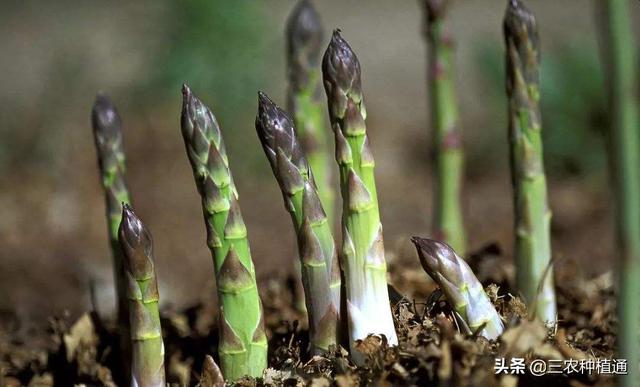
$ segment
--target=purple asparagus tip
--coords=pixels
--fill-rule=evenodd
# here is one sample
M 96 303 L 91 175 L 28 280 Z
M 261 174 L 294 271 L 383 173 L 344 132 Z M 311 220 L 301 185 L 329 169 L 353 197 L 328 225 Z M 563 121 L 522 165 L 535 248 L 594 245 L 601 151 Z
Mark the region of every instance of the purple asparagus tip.
M 533 14 L 525 5 L 521 0 L 509 0 L 507 7 L 505 18 L 505 28 L 508 28 L 515 32 L 525 28 L 530 30 L 535 27 L 535 18 Z
M 141 220 L 135 213 L 130 205 L 122 202 L 122 219 L 119 230 L 119 240 L 125 256 L 125 261 L 127 269 L 133 274 L 134 278 L 139 278 L 144 277 L 154 269 L 149 258 L 152 256 L 152 238 L 150 233 Z
M 276 104 L 264 93 L 260 91 L 258 93 L 258 111 L 255 124 L 261 142 L 268 150 L 267 154 L 270 158 L 275 157 L 276 149 L 280 149 L 293 160 L 298 160 L 302 157 L 301 148 L 298 146 L 293 122 L 289 115 Z
M 443 242 L 431 239 L 414 236 L 410 239 L 416 247 L 423 268 L 429 273 L 434 273 L 442 269 L 442 266 L 448 262 L 455 263 L 456 261 L 455 253 L 449 245 Z
M 109 97 L 100 91 L 97 96 L 92 111 L 92 123 L 94 130 L 104 136 L 109 137 L 119 133 L 122 125 L 120 115 Z
M 264 134 L 273 136 L 276 132 L 291 133 L 293 132 L 293 124 L 291 119 L 285 111 L 283 110 L 276 104 L 263 92 L 259 91 L 258 94 L 258 113 L 256 117 L 256 129 Z
M 305 0 L 301 0 L 295 7 L 292 12 L 287 24 L 287 34 L 290 40 L 290 44 L 294 46 L 302 46 L 308 44 L 309 41 L 318 41 L 321 39 L 323 30 L 319 14 L 316 10 L 311 1 Z
M 355 88 L 360 90 L 360 64 L 357 57 L 347 42 L 341 37 L 339 29 L 335 29 L 333 33 L 330 44 L 325 52 L 323 59 L 322 66 L 325 82 L 333 83 L 346 90 Z

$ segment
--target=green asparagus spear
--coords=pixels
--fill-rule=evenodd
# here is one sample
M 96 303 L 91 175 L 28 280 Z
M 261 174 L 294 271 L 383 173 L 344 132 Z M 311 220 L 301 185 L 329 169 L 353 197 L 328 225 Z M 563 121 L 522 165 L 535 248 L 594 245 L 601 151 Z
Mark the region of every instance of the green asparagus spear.
M 331 158 L 328 147 L 328 137 L 324 127 L 324 119 L 321 100 L 321 78 L 319 62 L 323 31 L 319 15 L 313 6 L 310 0 L 301 0 L 296 6 L 289 17 L 286 28 L 287 50 L 288 93 L 288 109 L 293 115 L 294 121 L 300 140 L 316 179 L 320 184 L 318 191 L 330 224 L 333 226 L 334 196 L 332 181 L 332 171 L 330 167 Z M 294 266 L 296 308 L 306 314 L 304 287 L 302 283 L 300 261 L 296 260 Z
M 327 95 L 330 118 L 335 137 L 336 157 L 340 171 L 340 183 L 343 202 L 342 223 L 343 239 L 341 252 L 342 266 L 346 283 L 346 295 L 350 343 L 353 355 L 357 357 L 357 353 L 353 349 L 356 340 L 363 339 L 370 334 L 384 334 L 392 346 L 398 343 L 391 313 L 386 278 L 386 265 L 381 222 L 379 214 L 374 172 L 374 161 L 367 134 L 365 122 L 366 114 L 361 86 L 361 74 L 359 61 L 349 45 L 336 30 L 324 55 L 322 66 L 325 90 Z
M 225 382 L 221 372 L 218 366 L 210 355 L 206 355 L 205 360 L 203 366 L 201 377 L 198 386 L 201 387 L 225 387 Z
M 446 242 L 461 254 L 465 254 L 466 242 L 463 220 L 461 200 L 462 183 L 464 172 L 463 154 L 457 101 L 455 95 L 455 89 L 453 73 L 453 42 L 445 23 L 447 10 L 450 4 L 450 0 L 424 0 L 426 15 L 426 28 L 429 52 L 429 80 L 432 126 L 434 132 L 433 139 L 435 154 L 434 172 L 435 188 L 433 207 L 435 235 Z
M 183 103 L 181 124 L 183 137 L 197 187 L 202 199 L 202 205 L 207 233 L 207 242 L 213 257 L 217 282 L 220 311 L 220 341 L 218 349 L 223 373 L 227 380 L 234 380 L 246 375 L 256 377 L 261 376 L 267 364 L 267 339 L 265 333 L 262 307 L 257 288 L 255 271 L 250 252 L 246 228 L 241 215 L 237 191 L 233 182 L 220 129 L 214 115 L 184 84 L 183 89 Z
M 296 134 L 293 124 L 289 116 L 274 103 L 263 93 L 259 91 L 259 107 L 256 119 L 256 129 L 275 176 L 280 186 L 285 202 L 285 206 L 291 216 L 298 239 L 298 245 L 302 268 L 302 278 L 305 290 L 307 309 L 309 316 L 310 338 L 314 353 L 319 353 L 328 350 L 330 345 L 339 343 L 339 331 L 340 291 L 341 281 L 336 249 L 330 224 L 320 201 L 313 174 Z
M 491 340 L 495 339 L 502 334 L 504 327 L 499 315 L 490 301 L 482 286 L 467 263 L 446 243 L 419 237 L 412 237 L 411 240 L 416 247 L 422 266 L 427 273 L 439 286 L 456 312 L 466 323 L 473 333 L 478 331 L 479 335 Z
M 300 141 L 318 185 L 317 189 L 330 225 L 333 225 L 334 197 L 332 178 L 331 159 L 322 103 L 320 62 L 321 48 L 323 37 L 323 30 L 319 16 L 310 0 L 301 0 L 293 10 L 288 20 L 286 32 L 287 40 L 287 55 L 289 86 L 288 93 L 288 110 L 292 113 Z
M 126 297 L 126 284 L 124 273 L 122 252 L 118 243 L 118 230 L 122 217 L 122 203 L 130 203 L 129 194 L 125 181 L 125 157 L 123 145 L 122 126 L 121 119 L 115 107 L 106 95 L 98 94 L 92 112 L 92 123 L 99 164 L 102 176 L 102 182 L 105 193 L 109 236 L 113 255 L 114 273 L 118 299 L 118 320 L 124 327 L 128 325 L 128 315 Z
M 92 123 L 102 183 L 105 195 L 108 230 L 113 262 L 115 284 L 117 300 L 117 316 L 121 356 L 123 363 L 123 373 L 127 378 L 131 357 L 129 325 L 129 316 L 127 296 L 127 284 L 124 271 L 123 254 L 118 241 L 118 230 L 122 217 L 122 203 L 129 203 L 130 199 L 128 190 L 125 182 L 125 156 L 124 151 L 121 119 L 115 107 L 106 95 L 98 94 L 92 112 Z
M 130 315 L 132 359 L 131 372 L 131 387 L 165 387 L 164 350 L 159 312 L 159 295 L 157 287 L 157 280 L 153 260 L 153 247 L 151 235 L 148 230 L 129 205 L 123 204 L 122 221 L 119 228 L 119 241 L 123 253 Z
M 517 276 L 517 285 L 529 306 L 540 319 L 551 324 L 556 321 L 556 300 L 551 262 L 550 229 L 551 213 L 547 203 L 547 190 L 544 170 L 539 101 L 539 40 L 535 18 L 520 0 L 510 0 L 505 14 L 503 27 L 506 46 L 506 88 L 509 99 L 509 129 L 511 170 L 514 193 L 515 237 L 515 253 Z
M 626 358 L 630 366 L 628 374 L 621 381 L 623 386 L 639 386 L 640 374 L 638 367 L 640 360 L 640 345 L 639 341 L 640 323 L 640 172 L 638 110 L 637 92 L 638 88 L 637 57 L 629 15 L 629 2 L 625 0 L 611 0 L 601 2 L 603 9 L 605 30 L 603 58 L 606 65 L 609 82 L 608 87 L 608 97 L 611 127 L 609 132 L 610 146 L 611 173 L 616 197 L 616 226 L 619 261 L 618 267 L 620 282 L 618 314 L 620 323 L 618 341 L 620 358 Z

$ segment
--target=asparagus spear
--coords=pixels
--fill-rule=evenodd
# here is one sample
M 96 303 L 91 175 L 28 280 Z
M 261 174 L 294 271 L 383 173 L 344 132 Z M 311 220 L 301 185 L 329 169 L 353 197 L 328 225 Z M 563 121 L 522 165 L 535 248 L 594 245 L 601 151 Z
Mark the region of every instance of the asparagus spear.
M 123 254 L 129 306 L 131 333 L 132 363 L 131 368 L 131 386 L 138 387 L 165 386 L 164 351 L 159 312 L 159 296 L 157 286 L 157 280 L 153 260 L 153 247 L 151 235 L 148 230 L 129 205 L 123 204 L 122 221 L 119 228 L 119 239 Z
M 122 125 L 121 119 L 114 105 L 106 95 L 98 94 L 92 110 L 92 123 L 95 143 L 103 188 L 105 193 L 106 211 L 108 226 L 108 232 L 112 254 L 115 286 L 116 290 L 117 316 L 121 356 L 123 362 L 124 376 L 128 375 L 131 355 L 130 351 L 129 316 L 127 296 L 127 284 L 124 271 L 123 254 L 118 241 L 118 230 L 122 217 L 122 203 L 129 203 L 130 199 L 128 190 L 125 182 L 125 157 L 123 144 Z
M 330 224 L 333 226 L 334 197 L 327 133 L 324 129 L 324 120 L 321 100 L 321 78 L 319 63 L 321 44 L 323 37 L 323 30 L 319 15 L 309 0 L 301 0 L 296 6 L 289 17 L 286 28 L 287 50 L 288 96 L 288 110 L 292 113 L 299 137 L 311 168 L 319 184 L 318 191 Z M 296 259 L 295 264 L 294 275 L 296 283 L 295 294 L 296 309 L 306 314 L 304 288 L 300 275 L 301 271 L 300 262 Z
M 329 150 L 328 136 L 325 130 L 324 113 L 322 104 L 320 60 L 323 31 L 320 18 L 311 1 L 307 0 L 301 0 L 296 6 L 289 17 L 286 30 L 287 42 L 287 55 L 289 86 L 288 91 L 288 111 L 292 112 L 296 128 L 304 151 L 307 156 L 308 162 L 318 184 L 317 190 L 330 225 L 333 225 L 334 195 L 332 180 L 331 158 Z
M 361 86 L 361 78 L 360 63 L 349 45 L 340 35 L 339 30 L 335 30 L 330 43 L 324 55 L 322 67 L 325 90 L 328 97 L 328 105 L 330 118 L 335 137 L 335 153 L 340 171 L 340 183 L 343 202 L 342 223 L 343 240 L 341 252 L 342 266 L 346 283 L 346 297 L 351 349 L 353 355 L 357 356 L 354 346 L 356 340 L 364 339 L 368 334 L 384 334 L 392 345 L 398 344 L 391 313 L 386 278 L 386 265 L 381 223 L 379 214 L 374 172 L 374 161 L 366 130 L 365 120 L 366 114 Z
M 517 274 L 517 284 L 529 307 L 539 318 L 548 323 L 554 323 L 556 319 L 556 301 L 551 263 L 550 230 L 551 213 L 547 203 L 547 189 L 544 171 L 539 102 L 539 40 L 535 18 L 520 0 L 510 0 L 505 14 L 503 27 L 506 46 L 506 88 L 509 99 L 509 128 L 511 173 L 514 192 L 515 236 L 515 254 Z
M 623 386 L 637 386 L 640 375 L 638 368 L 640 357 L 638 334 L 640 326 L 640 173 L 638 111 L 638 100 L 636 92 L 638 88 L 637 61 L 637 53 L 633 41 L 633 34 L 630 22 L 628 0 L 610 0 L 602 3 L 606 31 L 605 36 L 603 57 L 608 73 L 608 97 L 611 126 L 609 134 L 610 138 L 610 148 L 611 172 L 616 198 L 616 227 L 619 258 L 619 273 L 620 283 L 618 311 L 620 324 L 618 341 L 620 357 L 627 359 L 630 366 L 628 375 L 621 380 Z
M 98 94 L 92 112 L 92 124 L 99 165 L 102 176 L 102 183 L 105 193 L 109 235 L 113 257 L 114 273 L 117 293 L 118 319 L 122 327 L 126 327 L 128 323 L 128 315 L 126 297 L 126 282 L 124 278 L 123 257 L 118 242 L 118 230 L 122 217 L 122 203 L 130 203 L 129 193 L 125 181 L 125 157 L 123 145 L 122 126 L 121 119 L 115 107 L 107 96 L 103 94 Z
M 314 352 L 319 353 L 328 350 L 330 345 L 339 343 L 339 329 L 340 291 L 341 281 L 336 248 L 332 234 L 331 225 L 320 201 L 313 174 L 296 134 L 291 118 L 263 93 L 259 91 L 259 106 L 256 118 L 256 129 L 275 176 L 280 186 L 285 203 L 285 207 L 290 213 L 297 236 L 302 269 L 302 278 L 305 290 L 307 309 L 309 316 L 310 339 Z
M 481 336 L 491 340 L 495 339 L 502 334 L 504 327 L 501 319 L 485 292 L 482 286 L 467 263 L 446 243 L 429 239 L 412 236 L 411 240 L 416 247 L 422 266 L 427 273 L 439 286 L 456 312 L 466 323 L 473 333 L 477 331 Z
M 257 288 L 255 271 L 250 252 L 246 228 L 241 215 L 237 191 L 233 182 L 220 129 L 214 115 L 184 84 L 183 89 L 183 103 L 181 123 L 183 137 L 197 187 L 202 199 L 202 205 L 207 233 L 207 243 L 213 257 L 217 282 L 220 311 L 220 341 L 218 349 L 223 373 L 227 380 L 234 380 L 246 375 L 260 377 L 267 364 L 267 341 L 264 328 L 263 311 Z
M 459 122 L 458 106 L 456 101 L 453 71 L 453 41 L 445 24 L 446 14 L 450 5 L 450 0 L 425 0 L 426 26 L 429 54 L 429 80 L 432 126 L 434 131 L 433 140 L 435 152 L 434 174 L 435 180 L 435 191 L 433 207 L 434 216 L 433 221 L 435 233 L 438 238 L 445 241 L 461 254 L 465 253 L 466 238 L 464 228 L 461 201 L 461 188 L 464 171 L 462 143 Z
M 218 366 L 210 355 L 206 355 L 200 380 L 198 386 L 201 387 L 225 387 L 225 382 L 221 372 Z

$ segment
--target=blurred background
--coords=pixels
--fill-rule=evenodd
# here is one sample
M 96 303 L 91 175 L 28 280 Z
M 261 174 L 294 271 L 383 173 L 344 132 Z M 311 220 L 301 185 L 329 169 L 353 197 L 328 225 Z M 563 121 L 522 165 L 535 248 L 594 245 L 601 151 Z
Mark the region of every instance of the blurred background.
M 207 247 L 200 205 L 180 133 L 181 83 L 186 82 L 211 107 L 221 124 L 251 242 L 253 257 L 260 278 L 289 272 L 295 252 L 290 220 L 255 132 L 256 90 L 263 90 L 284 106 L 286 85 L 283 30 L 294 1 L 263 1 L 162 0 L 91 2 L 64 0 L 54 1 L 0 1 L 0 294 L 0 316 L 44 322 L 44 316 L 67 309 L 75 314 L 90 307 L 90 287 L 93 282 L 100 312 L 113 311 L 112 269 L 101 190 L 90 122 L 90 110 L 98 90 L 110 94 L 123 117 L 129 181 L 135 209 L 153 232 L 161 295 L 165 307 L 188 305 L 212 293 L 213 268 Z M 604 149 L 607 126 L 603 76 L 599 58 L 596 2 L 583 0 L 529 0 L 529 6 L 538 17 L 542 44 L 542 107 L 546 162 L 553 215 L 553 246 L 558 265 L 573 262 L 589 276 L 610 269 L 614 259 L 611 204 Z M 378 186 L 387 249 L 392 252 L 410 251 L 406 245 L 409 235 L 430 235 L 431 204 L 430 135 L 426 82 L 426 50 L 418 1 L 352 1 L 324 0 L 315 2 L 323 18 L 327 43 L 331 29 L 339 27 L 361 60 L 370 134 L 376 159 Z M 501 22 L 506 2 L 494 0 L 456 1 L 449 18 L 456 42 L 457 85 L 467 162 L 464 202 L 471 251 L 495 240 L 511 255 L 512 202 L 509 177 Z

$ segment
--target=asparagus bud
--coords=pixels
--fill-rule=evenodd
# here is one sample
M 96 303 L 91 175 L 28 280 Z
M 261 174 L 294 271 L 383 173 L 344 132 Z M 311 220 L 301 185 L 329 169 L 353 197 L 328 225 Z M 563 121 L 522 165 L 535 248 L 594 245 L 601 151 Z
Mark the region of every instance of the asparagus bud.
M 96 98 L 92 111 L 92 123 L 95 143 L 101 175 L 101 180 L 105 196 L 108 231 L 113 263 L 114 279 L 116 291 L 117 315 L 120 343 L 121 356 L 123 360 L 124 374 L 128 374 L 127 368 L 130 364 L 129 316 L 127 294 L 127 285 L 124 271 L 123 254 L 118 241 L 118 230 L 122 217 L 122 203 L 129 203 L 130 199 L 128 190 L 125 182 L 125 159 L 121 119 L 115 107 L 107 96 L 100 93 Z
M 151 234 L 129 205 L 124 204 L 119 232 L 119 240 L 124 256 L 124 263 L 127 286 L 127 295 L 129 302 L 129 314 L 132 353 L 131 376 L 131 386 L 139 387 L 165 386 L 164 349 L 159 312 L 159 298 L 156 275 L 153 262 L 153 248 Z
M 529 306 L 539 318 L 548 323 L 554 323 L 556 319 L 556 303 L 553 276 L 551 265 L 550 226 L 551 213 L 547 203 L 547 189 L 544 171 L 539 102 L 539 41 L 535 18 L 520 0 L 509 0 L 503 25 L 506 48 L 507 77 L 506 86 L 509 102 L 509 128 L 511 173 L 514 192 L 515 238 L 515 253 L 517 276 L 517 285 Z
M 310 340 L 315 352 L 327 351 L 330 345 L 339 343 L 339 331 L 340 289 L 341 281 L 336 248 L 332 234 L 331 226 L 321 203 L 312 172 L 306 159 L 289 116 L 274 103 L 263 93 L 259 91 L 259 104 L 256 119 L 256 129 L 266 155 L 281 189 L 285 203 L 285 207 L 290 213 L 297 236 L 302 269 L 302 278 L 305 289 L 307 309 L 309 316 Z
M 183 103 L 181 123 L 183 137 L 198 191 L 202 199 L 202 205 L 207 233 L 207 243 L 213 257 L 216 276 L 220 309 L 220 341 L 218 349 L 223 373 L 225 378 L 232 381 L 246 375 L 260 377 L 267 364 L 267 339 L 265 333 L 262 307 L 257 288 L 255 270 L 251 257 L 246 228 L 241 215 L 238 199 L 238 194 L 233 181 L 220 129 L 212 112 L 184 84 L 183 89 Z
M 336 30 L 324 55 L 322 67 L 325 90 L 328 98 L 329 113 L 335 137 L 336 159 L 339 165 L 341 190 L 343 202 L 342 223 L 343 238 L 341 255 L 346 284 L 346 295 L 351 349 L 355 356 L 354 343 L 370 334 L 384 334 L 392 346 L 398 343 L 391 313 L 386 278 L 386 265 L 382 233 L 374 174 L 374 161 L 365 126 L 366 111 L 364 106 L 360 74 L 360 63 L 351 48 Z
M 430 93 L 430 105 L 433 132 L 433 142 L 435 154 L 435 162 L 433 166 L 433 174 L 435 182 L 435 192 L 433 206 L 433 223 L 436 236 L 449 244 L 459 253 L 464 254 L 466 241 L 463 220 L 461 199 L 462 183 L 464 171 L 463 154 L 457 100 L 456 102 L 453 69 L 453 42 L 445 22 L 450 0 L 424 0 L 426 16 L 426 28 L 429 53 L 429 70 L 428 74 Z
M 319 15 L 309 0 L 301 0 L 293 10 L 288 20 L 286 33 L 287 41 L 287 55 L 289 86 L 288 95 L 288 109 L 292 113 L 302 146 L 308 158 L 309 164 L 319 185 L 318 188 L 319 196 L 331 225 L 333 225 L 334 195 L 332 181 L 331 159 L 324 117 L 321 94 L 321 81 L 320 64 L 321 46 L 323 38 L 323 30 Z
M 439 286 L 453 308 L 464 320 L 473 332 L 479 331 L 480 335 L 492 340 L 497 338 L 503 332 L 504 327 L 499 315 L 491 303 L 482 286 L 467 263 L 455 253 L 453 249 L 446 243 L 419 237 L 412 237 L 411 240 L 416 247 L 420 261 L 425 271 Z
M 200 387 L 225 387 L 225 382 L 221 372 L 218 366 L 210 355 L 206 355 L 199 384 Z

